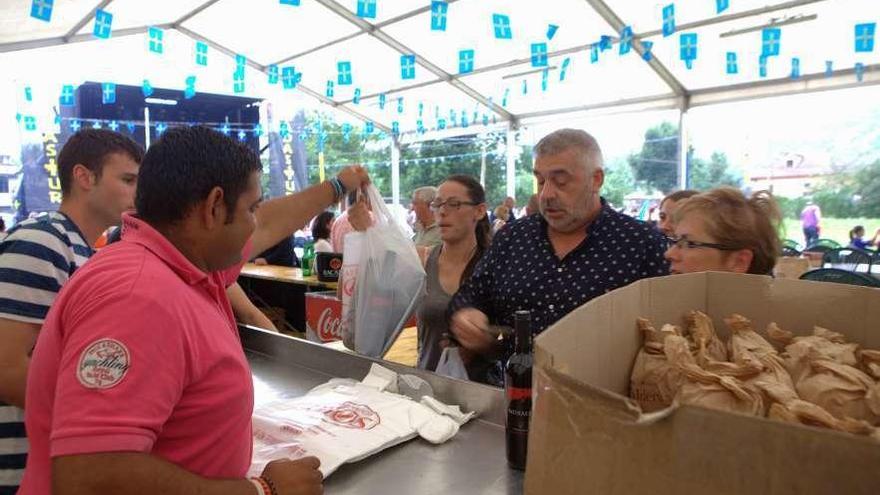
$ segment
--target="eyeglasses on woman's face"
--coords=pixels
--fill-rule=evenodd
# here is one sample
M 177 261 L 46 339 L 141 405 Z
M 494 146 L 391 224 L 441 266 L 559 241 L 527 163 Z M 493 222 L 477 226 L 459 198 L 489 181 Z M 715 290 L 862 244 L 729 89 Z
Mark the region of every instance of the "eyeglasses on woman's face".
M 467 201 L 463 201 L 455 198 L 451 198 L 444 201 L 436 199 L 430 203 L 429 207 L 432 211 L 436 212 L 445 207 L 449 210 L 459 210 L 463 205 L 474 206 L 478 203 Z
M 676 247 L 680 249 L 688 249 L 707 248 L 725 251 L 735 251 L 741 248 L 738 248 L 720 244 L 696 241 L 691 240 L 685 237 L 677 237 L 667 236 L 668 248 Z

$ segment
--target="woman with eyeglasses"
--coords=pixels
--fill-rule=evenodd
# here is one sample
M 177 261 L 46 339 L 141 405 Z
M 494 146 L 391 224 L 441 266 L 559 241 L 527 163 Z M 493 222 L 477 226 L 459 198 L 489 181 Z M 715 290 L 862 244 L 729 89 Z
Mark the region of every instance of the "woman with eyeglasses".
M 670 246 L 664 255 L 670 263 L 670 272 L 674 274 L 708 271 L 718 271 L 770 275 L 780 251 L 779 227 L 782 220 L 780 210 L 772 194 L 766 191 L 758 191 L 748 198 L 738 189 L 723 187 L 693 196 L 680 202 L 673 216 L 674 236 L 670 238 Z
M 418 348 L 419 346 L 418 367 L 432 371 L 436 370 L 443 348 L 448 345 L 449 329 L 447 315 L 447 308 L 452 297 L 458 290 L 461 284 L 470 277 L 477 263 L 488 248 L 491 241 L 490 227 L 486 212 L 485 191 L 478 181 L 468 175 L 454 175 L 447 178 L 438 188 L 436 197 L 429 205 L 440 231 L 441 244 L 423 252 L 426 256 L 425 267 L 427 276 L 426 295 L 417 313 Z

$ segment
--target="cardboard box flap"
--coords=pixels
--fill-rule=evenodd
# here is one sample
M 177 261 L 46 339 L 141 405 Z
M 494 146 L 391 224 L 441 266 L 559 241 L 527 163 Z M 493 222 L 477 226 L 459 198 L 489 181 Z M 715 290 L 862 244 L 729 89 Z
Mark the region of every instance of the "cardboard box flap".
M 642 345 L 642 338 L 636 326 L 636 319 L 641 316 L 651 317 L 656 324 L 676 322 L 681 325 L 683 313 L 675 308 L 685 306 L 690 307 L 695 298 L 705 301 L 706 279 L 704 273 L 646 280 L 617 290 L 587 302 L 550 327 L 536 339 L 536 364 L 568 374 L 581 382 L 627 396 L 631 370 L 635 357 Z
M 630 295 L 625 298 L 611 298 L 604 296 L 594 299 L 570 313 L 549 328 L 536 339 L 537 365 L 550 367 L 575 379 L 598 388 L 604 388 L 625 395 L 630 377 L 623 377 L 619 371 L 622 367 L 629 369 L 631 362 L 630 356 L 637 351 L 641 343 L 637 332 L 631 331 L 620 332 L 618 328 L 609 328 L 602 321 L 620 321 L 636 311 L 639 304 L 640 288 L 632 285 L 617 290 Z M 630 321 L 635 329 L 635 319 Z M 554 329 L 564 329 L 558 332 Z

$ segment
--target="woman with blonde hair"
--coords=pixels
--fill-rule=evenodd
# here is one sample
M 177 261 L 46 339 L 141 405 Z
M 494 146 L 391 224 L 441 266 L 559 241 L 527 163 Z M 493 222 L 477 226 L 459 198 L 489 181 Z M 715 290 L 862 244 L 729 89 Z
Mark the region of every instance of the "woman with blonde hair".
M 782 220 L 779 206 L 769 191 L 758 191 L 747 198 L 740 190 L 728 187 L 723 187 L 695 195 L 680 202 L 673 216 L 674 234 L 670 239 L 670 246 L 665 255 L 670 264 L 670 273 L 688 273 L 706 271 L 720 271 L 770 275 L 780 252 L 779 226 Z

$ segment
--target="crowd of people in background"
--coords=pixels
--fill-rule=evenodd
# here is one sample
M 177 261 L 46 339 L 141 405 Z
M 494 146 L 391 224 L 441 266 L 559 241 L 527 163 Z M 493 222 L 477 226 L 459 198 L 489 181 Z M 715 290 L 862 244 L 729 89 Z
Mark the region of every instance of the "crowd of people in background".
M 32 437 L 23 493 L 48 493 L 49 472 L 60 483 L 79 483 L 87 470 L 112 493 L 133 482 L 166 492 L 161 480 L 186 479 L 195 491 L 208 490 L 214 478 L 241 478 L 248 465 L 252 384 L 234 328 L 234 317 L 246 320 L 253 305 L 235 281 L 243 262 L 299 266 L 295 238 L 306 230 L 317 252 L 343 252 L 346 233 L 369 228 L 373 221 L 370 202 L 359 191 L 370 180 L 362 167 L 349 167 L 334 178 L 293 195 L 272 199 L 260 198 L 258 158 L 248 148 L 208 128 L 170 128 L 146 153 L 128 138 L 108 130 L 84 130 L 72 136 L 58 156 L 64 198 L 59 211 L 15 226 L 0 242 L 0 408 L 21 427 L 2 430 L 0 460 L 15 484 L 22 473 L 27 446 L 21 421 L 26 413 Z M 418 367 L 434 372 L 445 347 L 457 346 L 469 379 L 500 386 L 504 363 L 513 350 L 510 331 L 515 310 L 531 310 L 533 333 L 538 334 L 581 305 L 612 290 L 649 277 L 710 270 L 770 275 L 780 251 L 780 210 L 771 194 L 762 190 L 748 197 L 735 188 L 673 192 L 656 205 L 656 223 L 640 221 L 612 208 L 602 196 L 604 162 L 599 143 L 585 131 L 563 128 L 544 137 L 534 146 L 534 173 L 538 189 L 519 210 L 512 196 L 492 209 L 480 182 L 469 175 L 453 175 L 410 192 L 414 244 L 427 272 L 426 295 L 417 311 Z M 111 399 L 93 393 L 109 383 L 81 386 L 90 379 L 70 367 L 94 345 L 135 350 L 133 359 L 164 363 L 176 373 L 153 373 L 150 367 L 133 368 Z M 320 486 L 315 459 L 270 463 L 263 476 L 285 486 Z M 194 351 L 224 364 L 224 373 L 204 373 L 186 365 Z M 819 237 L 821 213 L 809 205 L 802 216 L 805 237 Z M 859 225 L 849 233 L 853 247 L 876 247 L 880 231 L 867 241 Z M 103 232 L 110 243 L 96 255 L 94 245 Z M 101 440 L 112 428 L 122 428 L 127 434 Z M 82 305 L 98 308 L 87 318 L 77 312 Z M 76 407 L 57 408 L 58 397 L 64 398 Z M 79 440 L 57 443 L 59 432 Z M 92 455 L 105 453 L 97 469 Z M 126 374 L 108 378 L 117 386 Z M 165 449 L 166 434 L 177 443 Z M 60 454 L 66 461 L 53 464 L 49 461 Z M 207 477 L 184 477 L 196 470 Z M 129 478 L 134 465 L 140 477 Z

